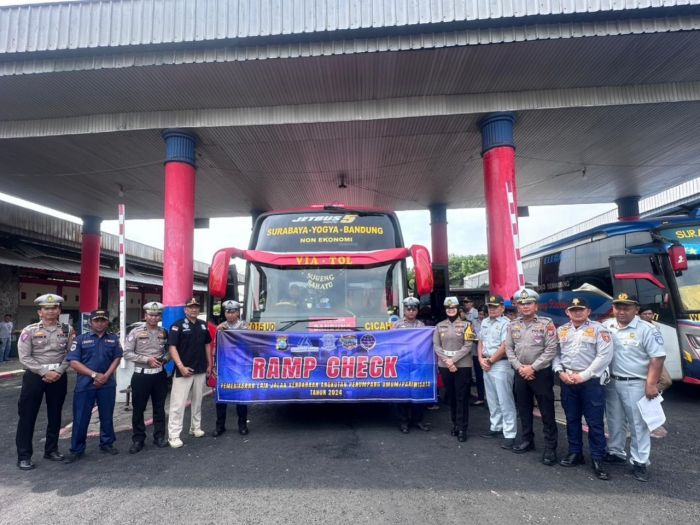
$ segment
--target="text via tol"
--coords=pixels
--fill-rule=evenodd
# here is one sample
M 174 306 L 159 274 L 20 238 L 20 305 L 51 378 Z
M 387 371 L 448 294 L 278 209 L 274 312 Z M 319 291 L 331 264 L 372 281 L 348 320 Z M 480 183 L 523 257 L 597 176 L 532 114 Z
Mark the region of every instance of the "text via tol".
M 314 256 L 296 256 L 295 258 L 297 265 L 352 265 L 353 263 L 351 256 L 337 256 L 321 257 L 321 258 Z

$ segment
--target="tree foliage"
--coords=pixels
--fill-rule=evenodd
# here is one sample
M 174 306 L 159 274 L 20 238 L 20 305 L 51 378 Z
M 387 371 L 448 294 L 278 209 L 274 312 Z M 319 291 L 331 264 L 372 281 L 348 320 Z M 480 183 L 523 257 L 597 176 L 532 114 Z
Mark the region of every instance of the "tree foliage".
M 450 286 L 462 286 L 464 277 L 487 269 L 488 265 L 487 257 L 485 254 L 477 255 L 469 255 L 465 256 L 461 255 L 450 254 L 448 260 L 448 267 Z

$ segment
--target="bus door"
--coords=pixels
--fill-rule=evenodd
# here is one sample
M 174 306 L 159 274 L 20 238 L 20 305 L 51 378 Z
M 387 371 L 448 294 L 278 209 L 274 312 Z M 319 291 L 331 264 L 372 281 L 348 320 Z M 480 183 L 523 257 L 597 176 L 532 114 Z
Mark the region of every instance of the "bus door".
M 665 365 L 674 380 L 682 377 L 677 326 L 673 312 L 669 288 L 664 272 L 661 257 L 657 254 L 613 256 L 609 258 L 609 263 L 613 287 L 613 297 L 617 297 L 621 293 L 637 296 L 640 304 L 650 306 L 657 312 L 657 325 L 664 339 L 664 344 L 667 355 Z

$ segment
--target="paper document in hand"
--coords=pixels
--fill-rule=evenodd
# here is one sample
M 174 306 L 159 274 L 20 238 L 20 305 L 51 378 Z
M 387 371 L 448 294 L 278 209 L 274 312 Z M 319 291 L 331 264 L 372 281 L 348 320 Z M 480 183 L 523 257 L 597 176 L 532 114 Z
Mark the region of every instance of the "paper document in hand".
M 666 419 L 661 403 L 663 402 L 663 397 L 659 395 L 653 399 L 649 399 L 645 396 L 640 399 L 637 404 L 641 414 L 650 431 L 652 431 L 663 425 Z

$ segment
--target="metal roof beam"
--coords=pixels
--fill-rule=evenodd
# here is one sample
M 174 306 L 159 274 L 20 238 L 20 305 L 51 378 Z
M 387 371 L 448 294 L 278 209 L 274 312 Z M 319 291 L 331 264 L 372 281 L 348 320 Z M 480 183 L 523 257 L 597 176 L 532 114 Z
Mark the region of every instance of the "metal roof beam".
M 700 82 L 618 86 L 494 93 L 400 98 L 339 103 L 275 106 L 269 107 L 199 109 L 91 115 L 67 118 L 7 121 L 0 123 L 0 139 L 39 137 L 117 132 L 170 128 L 206 128 L 344 122 L 475 114 L 503 111 L 517 111 L 666 103 L 700 101 Z

